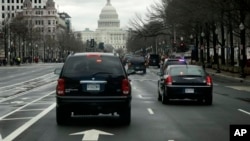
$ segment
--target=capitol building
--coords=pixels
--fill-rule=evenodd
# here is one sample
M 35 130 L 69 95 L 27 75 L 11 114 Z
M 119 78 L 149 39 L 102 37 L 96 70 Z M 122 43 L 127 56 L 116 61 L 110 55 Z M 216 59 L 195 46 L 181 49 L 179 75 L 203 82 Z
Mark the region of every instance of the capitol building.
M 120 21 L 118 17 L 118 15 L 115 8 L 112 6 L 110 0 L 107 0 L 107 2 L 105 6 L 103 7 L 99 16 L 98 25 L 98 29 L 97 27 L 96 31 L 92 31 L 87 28 L 83 31 L 76 32 L 79 34 L 80 32 L 81 37 L 83 42 L 87 42 L 87 40 L 89 40 L 94 39 L 97 45 L 100 43 L 104 43 L 104 47 L 108 45 L 113 47 L 115 49 L 114 50 L 122 48 L 123 49 L 127 48 L 126 47 L 126 41 L 127 31 L 121 29 L 120 26 Z

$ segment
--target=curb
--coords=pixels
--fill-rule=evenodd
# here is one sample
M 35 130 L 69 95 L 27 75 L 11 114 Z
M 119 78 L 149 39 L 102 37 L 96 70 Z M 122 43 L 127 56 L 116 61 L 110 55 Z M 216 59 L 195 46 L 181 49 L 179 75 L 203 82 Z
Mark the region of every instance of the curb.
M 239 80 L 241 82 L 246 82 L 250 83 L 250 80 L 243 78 L 231 76 L 225 75 L 220 73 L 212 72 L 211 70 L 207 70 L 205 71 L 213 76 L 218 76 L 232 79 Z

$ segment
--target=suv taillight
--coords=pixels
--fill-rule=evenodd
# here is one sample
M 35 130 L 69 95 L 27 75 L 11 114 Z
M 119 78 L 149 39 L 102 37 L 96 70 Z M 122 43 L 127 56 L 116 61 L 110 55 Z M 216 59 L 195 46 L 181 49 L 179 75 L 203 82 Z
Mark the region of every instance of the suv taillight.
M 173 81 L 171 76 L 168 76 L 165 80 L 165 84 L 168 85 L 172 85 L 172 81 Z
M 212 78 L 209 76 L 207 76 L 206 79 L 206 84 L 209 86 L 213 85 L 212 84 Z
M 122 82 L 122 90 L 123 94 L 129 94 L 130 90 L 130 86 L 129 81 L 128 79 L 123 79 Z
M 58 79 L 57 90 L 56 88 L 57 92 L 57 95 L 64 95 L 65 93 L 65 80 L 63 79 Z

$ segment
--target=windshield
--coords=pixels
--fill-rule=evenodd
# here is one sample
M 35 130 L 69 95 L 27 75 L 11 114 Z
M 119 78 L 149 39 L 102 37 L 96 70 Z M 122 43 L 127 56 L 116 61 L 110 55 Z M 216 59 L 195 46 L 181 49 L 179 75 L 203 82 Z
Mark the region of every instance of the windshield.
M 111 74 L 118 75 L 122 75 L 124 74 L 119 58 L 110 56 L 93 57 L 83 56 L 77 56 L 73 57 L 70 57 L 67 61 L 67 65 L 66 63 L 63 69 L 63 75 L 65 76 L 70 75 L 70 76 L 74 75 L 79 76 L 101 75 L 106 75 Z

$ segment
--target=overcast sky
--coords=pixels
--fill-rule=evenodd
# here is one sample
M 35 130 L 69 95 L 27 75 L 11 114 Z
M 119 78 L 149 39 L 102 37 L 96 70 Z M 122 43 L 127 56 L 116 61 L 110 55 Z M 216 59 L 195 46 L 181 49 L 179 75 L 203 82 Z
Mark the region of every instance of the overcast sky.
M 72 26 L 73 30 L 78 31 L 84 30 L 85 28 L 89 28 L 92 30 L 96 30 L 97 26 L 97 22 L 102 9 L 106 4 L 108 0 L 54 0 L 56 4 L 57 8 L 59 12 L 64 12 L 68 13 L 71 17 Z M 112 5 L 116 10 L 119 16 L 121 28 L 126 28 L 128 23 L 130 19 L 134 18 L 136 13 L 142 16 L 144 16 L 147 12 L 147 7 L 160 0 L 111 0 Z

